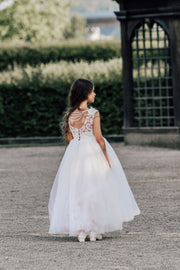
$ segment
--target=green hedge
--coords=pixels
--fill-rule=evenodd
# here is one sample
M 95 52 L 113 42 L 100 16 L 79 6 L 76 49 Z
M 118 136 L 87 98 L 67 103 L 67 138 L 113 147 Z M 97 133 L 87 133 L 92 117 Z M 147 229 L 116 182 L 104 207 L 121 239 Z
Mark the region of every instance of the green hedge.
M 0 71 L 10 68 L 14 70 L 14 66 L 18 65 L 23 67 L 28 64 L 32 66 L 38 65 L 42 63 L 46 64 L 52 62 L 57 62 L 62 60 L 74 62 L 79 62 L 80 60 L 84 60 L 88 62 L 99 60 L 107 61 L 107 60 L 115 58 L 120 57 L 120 40 L 114 40 L 110 41 L 85 42 L 70 41 L 62 43 L 42 44 L 19 43 L 21 44 L 11 43 L 0 43 Z
M 104 135 L 111 134 L 120 134 L 122 130 L 123 113 L 122 104 L 121 63 L 121 59 L 114 59 L 107 62 L 99 61 L 89 64 L 86 62 L 74 63 L 60 62 L 56 64 L 41 65 L 35 68 L 28 66 L 22 72 L 18 67 L 12 73 L 4 72 L 0 74 L 0 131 L 1 129 L 0 137 L 18 137 L 41 136 L 56 136 L 60 135 L 60 131 L 59 124 L 67 104 L 67 97 L 70 86 L 74 80 L 80 77 L 94 80 L 96 96 L 95 103 L 91 105 L 99 109 L 102 121 L 102 131 Z
M 169 53 L 168 49 L 159 48 L 161 49 L 152 48 L 154 49 L 152 50 L 146 50 L 145 52 L 142 50 L 138 52 L 138 58 L 137 57 L 137 52 L 135 51 L 134 51 L 132 56 L 133 58 L 133 69 L 135 69 L 135 70 L 139 67 L 145 65 L 147 66 L 149 62 L 150 63 L 155 64 L 159 62 L 160 59 L 163 64 L 163 61 L 165 66 L 165 64 L 167 65 L 168 63 L 165 63 L 165 61 L 167 61 L 165 57 L 168 57 Z M 145 59 L 146 57 L 146 61 L 145 63 Z

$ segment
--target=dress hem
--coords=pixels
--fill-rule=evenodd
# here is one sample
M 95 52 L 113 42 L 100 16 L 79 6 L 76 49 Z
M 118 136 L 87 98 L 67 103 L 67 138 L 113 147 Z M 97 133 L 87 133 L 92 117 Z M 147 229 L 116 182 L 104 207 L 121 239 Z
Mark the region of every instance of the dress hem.
M 138 211 L 134 214 L 130 217 L 132 218 L 127 219 L 122 222 L 122 226 L 119 228 L 106 231 L 100 232 L 97 233 L 99 234 L 103 234 L 117 231 L 122 230 L 123 230 L 123 224 L 124 222 L 128 222 L 134 220 L 135 216 L 139 215 L 140 213 L 141 215 L 141 211 L 140 210 Z M 78 233 L 75 233 L 71 234 L 68 232 L 64 232 L 54 233 L 48 232 L 49 235 L 60 235 L 64 234 L 62 235 L 74 236 L 78 236 Z

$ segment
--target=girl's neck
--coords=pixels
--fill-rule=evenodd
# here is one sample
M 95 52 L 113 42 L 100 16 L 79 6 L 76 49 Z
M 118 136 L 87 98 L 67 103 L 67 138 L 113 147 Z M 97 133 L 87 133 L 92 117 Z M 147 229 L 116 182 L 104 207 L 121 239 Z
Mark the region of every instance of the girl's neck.
M 87 103 L 87 101 L 83 101 L 85 102 L 81 102 L 78 109 L 80 109 L 82 111 L 89 109 Z

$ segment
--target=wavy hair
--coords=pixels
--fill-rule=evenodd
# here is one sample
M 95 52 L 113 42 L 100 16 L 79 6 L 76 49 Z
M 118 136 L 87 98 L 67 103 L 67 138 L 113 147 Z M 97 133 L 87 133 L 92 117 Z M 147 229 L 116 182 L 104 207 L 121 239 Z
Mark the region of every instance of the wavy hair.
M 72 112 L 78 108 L 80 110 L 79 105 L 80 107 L 81 102 L 82 102 L 87 99 L 89 94 L 90 94 L 93 89 L 94 85 L 90 80 L 80 78 L 73 82 L 72 87 L 71 85 L 70 91 L 68 97 L 68 106 L 63 117 L 63 121 L 61 123 L 61 129 L 63 136 L 64 141 L 67 143 L 67 136 L 69 124 L 68 123 L 69 118 Z

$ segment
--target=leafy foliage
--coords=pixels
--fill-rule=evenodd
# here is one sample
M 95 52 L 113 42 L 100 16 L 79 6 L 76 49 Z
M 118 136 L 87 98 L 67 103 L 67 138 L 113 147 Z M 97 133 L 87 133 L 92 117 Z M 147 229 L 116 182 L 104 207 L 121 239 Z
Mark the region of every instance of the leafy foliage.
M 34 66 L 38 65 L 42 63 L 47 64 L 45 63 L 56 62 L 63 60 L 77 62 L 81 60 L 85 60 L 89 62 L 97 60 L 108 60 L 114 58 L 120 57 L 120 44 L 119 40 L 113 40 L 111 41 L 99 41 L 95 42 L 81 41 L 72 41 L 57 43 L 59 42 L 43 43 L 38 43 L 34 44 L 30 43 L 26 43 L 2 42 L 0 45 L 0 69 L 1 71 L 8 68 L 8 67 L 13 69 L 15 65 L 24 66 L 28 64 Z M 71 35 L 67 31 L 66 35 Z
M 63 40 L 71 36 L 72 38 L 79 34 L 79 32 L 83 33 L 85 27 L 85 23 L 84 19 L 76 17 L 70 18 L 70 0 L 37 0 L 24 0 L 22 1 L 14 1 L 13 5 L 7 9 L 0 12 L 0 35 L 2 40 L 11 39 L 22 40 L 30 42 L 45 41 L 59 40 Z M 69 34 L 67 37 L 67 30 Z M 80 24 L 76 23 L 80 21 Z
M 81 77 L 91 79 L 95 84 L 96 97 L 95 102 L 92 106 L 96 107 L 100 111 L 102 122 L 102 132 L 105 134 L 120 134 L 123 120 L 122 97 L 121 74 L 121 59 L 114 59 L 107 62 L 101 61 L 97 61 L 90 64 L 86 62 L 75 63 L 61 62 L 55 64 L 41 65 L 35 68 L 28 66 L 22 71 L 17 66 L 13 72 L 3 72 L 0 77 L 0 128 L 1 132 L 0 137 L 45 136 L 56 136 L 60 135 L 59 125 L 67 105 L 67 98 L 70 86 L 74 80 Z M 7 77 L 10 77 L 9 82 Z

